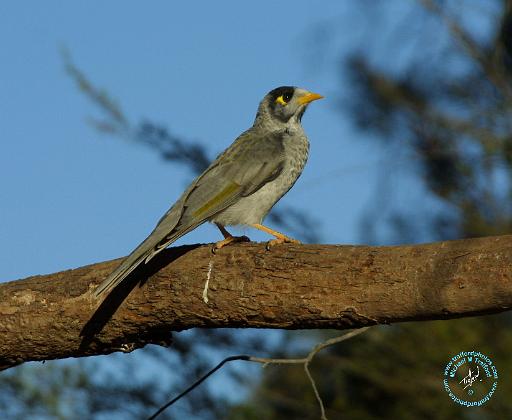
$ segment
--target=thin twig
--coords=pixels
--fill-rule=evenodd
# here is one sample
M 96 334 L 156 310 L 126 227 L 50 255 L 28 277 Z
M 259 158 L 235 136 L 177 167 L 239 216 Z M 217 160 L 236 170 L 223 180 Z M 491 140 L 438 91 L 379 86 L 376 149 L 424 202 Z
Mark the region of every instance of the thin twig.
M 271 364 L 303 364 L 305 372 L 310 382 L 317 400 L 320 407 L 321 415 L 321 420 L 327 420 L 324 404 L 319 393 L 314 379 L 311 374 L 308 366 L 318 352 L 325 348 L 336 344 L 351 338 L 365 331 L 371 327 L 364 327 L 350 332 L 338 337 L 332 338 L 316 345 L 305 358 L 293 359 L 285 359 L 263 358 L 244 355 L 231 356 L 223 360 L 216 366 L 196 381 L 184 391 L 164 405 L 147 419 L 152 420 L 158 416 L 166 409 L 175 403 L 198 386 L 211 375 L 222 367 L 225 363 L 236 360 L 241 360 L 261 363 L 265 366 Z
M 185 390 L 177 396 L 167 403 L 161 407 L 152 415 L 147 420 L 152 420 L 159 416 L 163 411 L 176 402 L 191 391 L 198 386 L 211 375 L 219 369 L 226 363 L 235 360 L 249 360 L 250 356 L 244 355 L 239 355 L 226 358 L 220 362 L 217 366 L 201 377 Z
M 304 363 L 304 369 L 313 389 L 315 396 L 320 407 L 321 415 L 321 420 L 328 420 L 325 413 L 325 408 L 322 400 L 316 385 L 316 383 L 310 372 L 309 367 L 309 363 Z
M 317 400 L 320 407 L 321 415 L 321 420 L 327 420 L 324 405 L 317 388 L 316 383 L 309 370 L 309 365 L 318 352 L 319 352 L 325 348 L 339 343 L 360 334 L 371 327 L 364 327 L 325 341 L 316 345 L 305 358 L 297 359 L 281 359 L 265 358 L 249 357 L 249 361 L 261 363 L 265 366 L 272 364 L 303 364 L 305 372 L 310 382 Z

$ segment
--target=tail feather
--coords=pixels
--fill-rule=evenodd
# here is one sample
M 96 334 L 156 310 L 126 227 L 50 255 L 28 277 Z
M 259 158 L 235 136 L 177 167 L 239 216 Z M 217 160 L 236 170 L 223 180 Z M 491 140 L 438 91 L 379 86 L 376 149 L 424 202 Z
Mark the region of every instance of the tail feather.
M 149 260 L 154 251 L 153 247 L 149 247 L 143 242 L 140 246 L 135 249 L 93 292 L 94 296 L 98 297 L 105 292 L 115 287 L 120 283 L 143 262 L 147 262 L 146 259 Z
M 202 223 L 204 221 L 198 221 L 176 231 L 171 235 L 167 236 L 166 241 L 162 241 L 161 237 L 156 230 L 131 253 L 93 292 L 94 297 L 98 297 L 107 291 L 112 289 L 119 284 L 142 263 L 146 263 L 157 254 L 184 235 Z

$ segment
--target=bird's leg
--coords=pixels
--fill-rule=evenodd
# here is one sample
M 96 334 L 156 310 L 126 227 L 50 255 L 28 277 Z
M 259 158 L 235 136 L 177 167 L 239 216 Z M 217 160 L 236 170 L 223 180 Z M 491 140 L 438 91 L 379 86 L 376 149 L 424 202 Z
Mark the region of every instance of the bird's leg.
M 255 228 L 261 230 L 274 236 L 276 239 L 268 241 L 266 247 L 268 251 L 272 246 L 278 244 L 287 243 L 300 244 L 301 242 L 297 240 L 291 238 L 279 232 L 260 224 L 251 224 Z
M 214 253 L 219 249 L 233 242 L 250 242 L 250 239 L 246 236 L 234 236 L 229 233 L 225 228 L 225 227 L 218 223 L 214 223 L 219 229 L 224 237 L 224 239 L 220 241 L 219 241 L 213 246 L 212 251 Z

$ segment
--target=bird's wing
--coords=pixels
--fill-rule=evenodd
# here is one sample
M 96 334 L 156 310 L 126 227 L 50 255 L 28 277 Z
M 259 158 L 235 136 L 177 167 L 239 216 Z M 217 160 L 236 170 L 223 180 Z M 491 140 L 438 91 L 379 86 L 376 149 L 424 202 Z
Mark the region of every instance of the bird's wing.
M 208 169 L 196 179 L 184 198 L 183 203 L 183 211 L 177 225 L 171 215 L 165 214 L 154 230 L 167 231 L 166 235 L 157 248 L 166 247 L 177 239 L 176 235 L 182 236 L 199 225 L 236 202 L 241 198 L 252 194 L 258 190 L 267 183 L 275 179 L 282 171 L 284 164 L 284 150 L 283 141 L 284 131 L 276 132 L 264 135 L 258 135 L 249 131 L 241 135 L 230 148 L 216 159 Z
M 264 134 L 257 134 L 249 130 L 243 134 L 223 153 L 197 178 L 191 184 L 176 203 L 166 212 L 150 235 L 140 244 L 94 292 L 95 297 L 114 287 L 130 274 L 135 268 L 143 262 L 147 262 L 159 252 L 181 237 L 237 201 L 242 197 L 250 195 L 258 190 L 267 183 L 275 179 L 281 173 L 284 163 L 283 131 Z

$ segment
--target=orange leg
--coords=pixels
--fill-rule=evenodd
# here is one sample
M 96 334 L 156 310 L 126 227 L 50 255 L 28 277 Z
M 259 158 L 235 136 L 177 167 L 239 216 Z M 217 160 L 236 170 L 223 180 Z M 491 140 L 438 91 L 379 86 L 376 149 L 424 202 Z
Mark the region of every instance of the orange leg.
M 263 231 L 270 234 L 276 238 L 276 239 L 267 242 L 267 249 L 277 244 L 287 243 L 300 244 L 301 242 L 297 240 L 290 238 L 283 234 L 279 232 L 260 224 L 253 224 L 252 226 L 255 228 Z
M 232 235 L 221 225 L 217 223 L 215 223 L 216 225 L 219 229 L 224 237 L 224 239 L 220 241 L 219 241 L 213 246 L 212 251 L 214 253 L 219 249 L 231 243 L 236 242 L 250 242 L 250 240 L 247 236 L 243 236 L 237 237 Z

